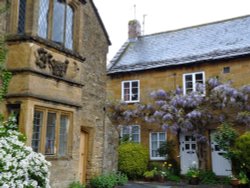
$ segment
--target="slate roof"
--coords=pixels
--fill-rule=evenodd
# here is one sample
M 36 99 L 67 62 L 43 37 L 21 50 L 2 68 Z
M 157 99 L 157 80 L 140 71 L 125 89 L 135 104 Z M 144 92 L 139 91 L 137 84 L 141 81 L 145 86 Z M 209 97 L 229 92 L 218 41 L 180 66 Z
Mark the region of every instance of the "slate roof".
M 207 61 L 211 61 L 219 59 L 232 58 L 245 55 L 250 54 L 250 15 L 246 16 L 212 23 L 183 29 L 147 35 L 138 37 L 138 39 L 134 41 L 126 41 L 122 47 L 111 61 L 108 67 L 108 74 L 114 74 L 124 72 L 139 71 L 163 67 L 180 65 L 184 64 L 202 62 Z

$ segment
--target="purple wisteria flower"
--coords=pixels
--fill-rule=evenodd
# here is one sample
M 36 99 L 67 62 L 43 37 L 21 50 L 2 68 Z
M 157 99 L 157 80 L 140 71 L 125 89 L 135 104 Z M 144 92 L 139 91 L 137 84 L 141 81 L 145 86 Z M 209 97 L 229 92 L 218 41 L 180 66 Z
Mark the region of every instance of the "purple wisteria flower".
M 221 84 L 217 78 L 210 78 L 207 82 L 210 87 L 214 88 L 220 85 Z
M 201 112 L 197 110 L 194 110 L 192 111 L 185 116 L 190 119 L 194 119 L 201 118 L 202 114 Z
M 161 118 L 164 114 L 164 112 L 160 111 L 154 111 L 156 112 L 152 115 L 156 118 Z
M 173 119 L 173 118 L 172 114 L 168 113 L 163 116 L 163 121 L 168 121 Z

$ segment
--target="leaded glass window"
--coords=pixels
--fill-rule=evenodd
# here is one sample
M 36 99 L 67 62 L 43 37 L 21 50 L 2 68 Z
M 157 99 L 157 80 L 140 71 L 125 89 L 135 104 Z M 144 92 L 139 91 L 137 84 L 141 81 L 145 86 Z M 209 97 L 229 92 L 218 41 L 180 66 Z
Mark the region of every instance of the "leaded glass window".
M 53 23 L 52 36 L 52 40 L 60 44 L 63 44 L 64 39 L 64 35 L 65 19 L 65 3 L 62 3 L 64 2 L 58 0 L 54 0 L 53 17 Z
M 39 150 L 41 139 L 41 132 L 43 121 L 43 112 L 39 111 L 35 111 L 34 115 L 33 126 L 32 144 L 32 147 L 35 152 L 39 152 L 41 150 Z
M 24 33 L 25 31 L 25 21 L 26 5 L 26 0 L 19 0 L 19 8 L 18 23 L 18 33 Z
M 74 12 L 72 7 L 68 4 L 67 4 L 65 0 L 40 0 L 39 5 L 38 29 L 38 36 L 42 37 L 43 38 L 51 40 L 62 46 L 69 49 L 73 49 L 73 26 Z M 50 20 L 47 19 L 51 17 L 52 19 Z M 50 33 L 47 32 L 50 31 Z
M 55 131 L 56 125 L 56 113 L 49 113 L 51 112 L 48 113 L 47 124 L 46 140 L 45 153 L 45 154 L 49 155 L 53 155 L 55 153 L 54 148 L 55 150 L 55 133 L 56 129 Z
M 59 156 L 65 156 L 67 152 L 67 143 L 68 137 L 69 121 L 69 117 L 66 115 L 61 115 L 60 120 L 60 124 L 59 141 Z
M 67 8 L 66 23 L 65 39 L 65 47 L 69 49 L 72 49 L 73 47 L 73 9 L 68 5 L 67 4 Z
M 49 9 L 49 0 L 40 0 L 39 6 L 39 10 L 38 27 L 38 35 L 43 38 L 47 38 L 48 32 L 47 34 L 48 30 L 48 21 L 47 17 L 48 19 Z
M 41 107 L 35 109 L 33 122 L 32 143 L 32 147 L 34 151 L 39 152 L 40 152 L 46 155 L 53 156 L 64 157 L 68 155 L 69 145 L 70 132 L 71 120 L 71 113 L 66 112 L 58 110 L 53 110 Z

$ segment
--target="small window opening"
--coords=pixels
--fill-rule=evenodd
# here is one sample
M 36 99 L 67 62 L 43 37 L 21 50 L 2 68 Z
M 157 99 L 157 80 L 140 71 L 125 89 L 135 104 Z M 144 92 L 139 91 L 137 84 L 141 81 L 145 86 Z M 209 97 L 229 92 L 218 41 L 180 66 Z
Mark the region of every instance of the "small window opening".
M 225 74 L 230 73 L 230 67 L 224 67 L 223 70 L 224 75 Z

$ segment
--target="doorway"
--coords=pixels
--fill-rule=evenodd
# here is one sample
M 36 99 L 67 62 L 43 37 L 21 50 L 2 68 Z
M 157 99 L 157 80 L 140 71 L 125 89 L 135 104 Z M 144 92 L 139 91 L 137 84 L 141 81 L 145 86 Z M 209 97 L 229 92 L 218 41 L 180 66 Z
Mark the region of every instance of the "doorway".
M 197 145 L 196 138 L 190 134 L 180 134 L 180 160 L 181 174 L 186 174 L 190 166 L 191 167 L 195 162 L 197 165 L 198 168 L 198 159 L 196 151 L 197 149 Z
M 226 152 L 221 149 L 220 149 L 218 145 L 214 140 L 214 133 L 216 132 L 213 132 L 210 134 L 211 138 L 211 147 L 212 165 L 212 169 L 214 173 L 218 176 L 230 176 L 232 173 L 232 168 L 231 161 L 222 156 Z
M 88 148 L 88 142 L 89 136 L 88 132 L 87 132 L 83 130 L 81 130 L 80 137 L 80 157 L 79 168 L 80 168 L 79 170 L 80 174 L 79 172 L 80 182 L 82 183 L 86 183 L 87 173 L 87 164 Z

